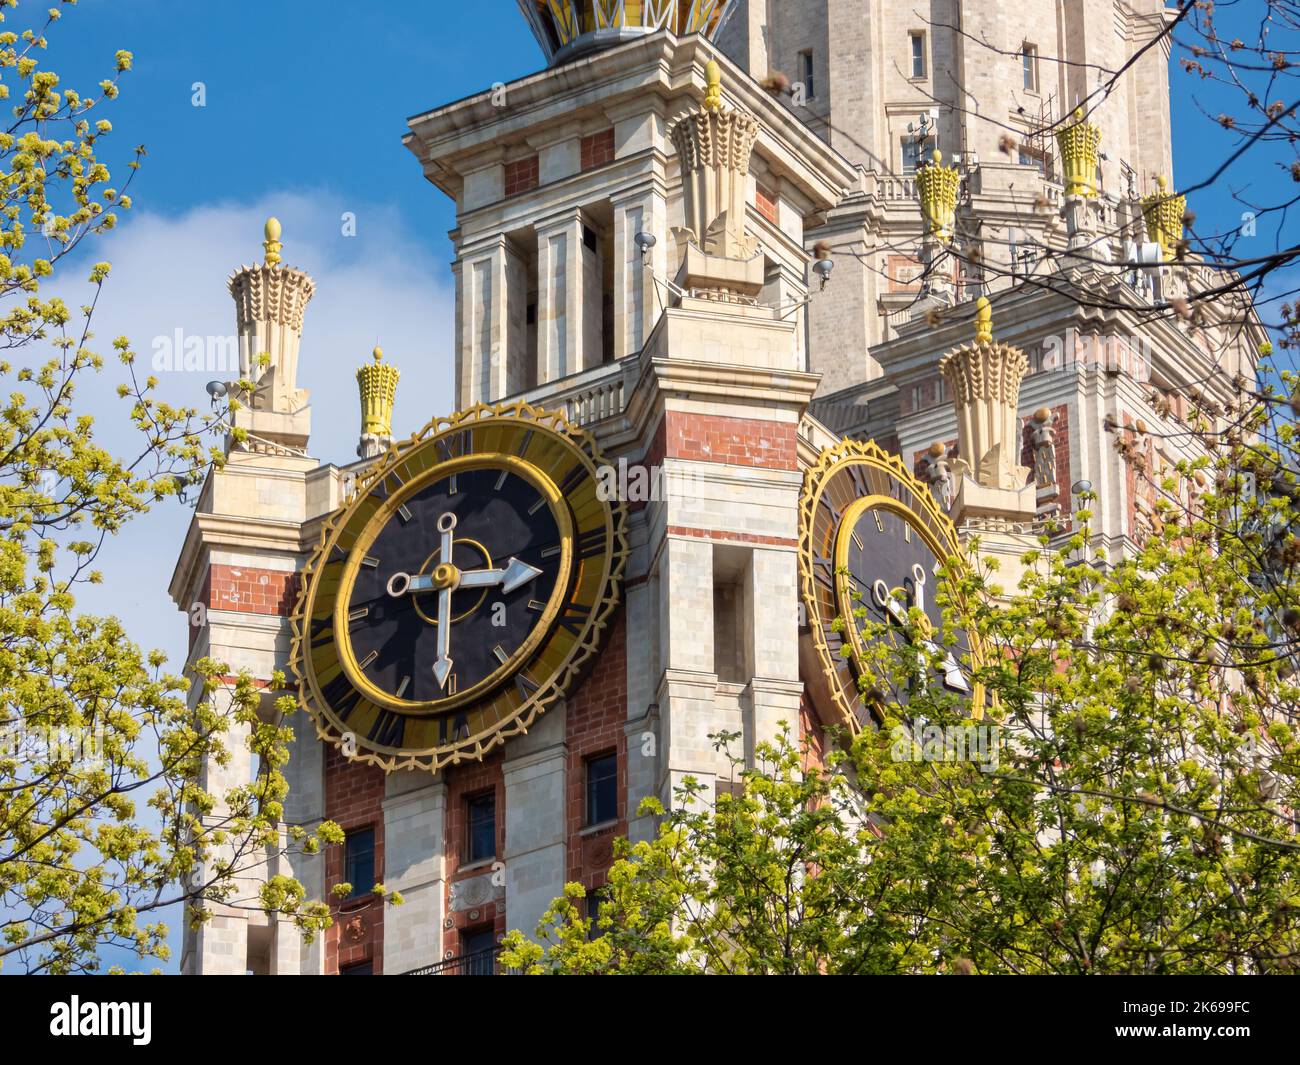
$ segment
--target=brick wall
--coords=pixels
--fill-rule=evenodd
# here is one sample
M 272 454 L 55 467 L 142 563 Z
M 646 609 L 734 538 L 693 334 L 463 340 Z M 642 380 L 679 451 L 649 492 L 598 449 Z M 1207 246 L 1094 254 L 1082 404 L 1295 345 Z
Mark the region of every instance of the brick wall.
M 375 844 L 375 881 L 383 882 L 384 828 L 382 806 L 384 794 L 384 772 L 376 767 L 350 761 L 332 744 L 325 753 L 325 818 L 337 822 L 344 832 L 368 827 L 373 829 Z M 383 948 L 383 902 L 364 892 L 373 885 L 353 885 L 362 895 L 341 902 L 329 899 L 335 922 L 325 933 L 325 973 L 334 975 L 342 968 L 364 961 L 371 961 L 375 975 L 382 974 Z M 326 847 L 325 858 L 326 891 L 344 881 L 344 845 Z
M 448 790 L 445 828 L 446 898 L 445 910 L 453 929 L 444 929 L 444 949 L 463 954 L 461 939 L 490 926 L 498 938 L 507 931 L 505 906 L 490 902 L 476 908 L 451 912 L 451 888 L 455 882 L 491 873 L 492 862 L 461 868 L 466 854 L 468 821 L 467 801 L 472 797 L 491 790 L 495 795 L 496 861 L 500 861 L 505 852 L 505 794 L 503 768 L 504 754 L 499 747 L 481 763 L 469 763 L 446 768 L 445 775 Z
M 800 696 L 799 719 L 799 734 L 798 739 L 803 751 L 802 765 L 805 772 L 812 768 L 824 769 L 827 749 L 827 739 L 825 730 L 819 719 L 810 697 L 806 690 Z
M 627 714 L 625 611 L 620 610 L 606 635 L 604 645 L 592 669 L 566 704 L 567 784 L 567 880 L 580 882 L 590 891 L 604 885 L 606 873 L 613 861 L 612 845 L 615 838 L 627 835 L 627 753 L 625 728 Z M 618 793 L 617 822 L 597 832 L 586 834 L 586 797 L 585 760 L 612 751 L 617 755 Z
M 211 609 L 263 615 L 288 616 L 293 607 L 297 592 L 297 574 L 293 572 L 220 564 L 212 564 L 202 587 L 201 600 Z
M 755 192 L 755 202 L 758 212 L 770 222 L 776 223 L 778 219 L 778 208 L 776 195 L 771 189 L 760 183 L 756 183 Z
M 744 466 L 789 470 L 797 469 L 797 432 L 794 423 L 781 423 L 763 420 L 692 414 L 670 411 L 665 415 L 664 432 L 664 453 L 666 457 L 726 463 Z
M 539 157 L 534 154 L 524 158 L 505 163 L 504 168 L 504 195 L 510 196 L 537 188 L 539 184 Z
M 615 158 L 614 129 L 610 128 L 594 134 L 582 137 L 580 143 L 580 169 L 584 171 L 613 162 Z

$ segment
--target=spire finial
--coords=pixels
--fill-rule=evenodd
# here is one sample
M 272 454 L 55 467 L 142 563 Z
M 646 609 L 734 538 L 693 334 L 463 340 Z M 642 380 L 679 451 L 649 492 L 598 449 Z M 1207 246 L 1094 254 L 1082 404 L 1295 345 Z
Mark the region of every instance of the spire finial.
M 372 351 L 373 362 L 362 366 L 356 373 L 359 390 L 362 418 L 361 438 L 357 453 L 363 457 L 372 457 L 385 449 L 392 438 L 392 420 L 395 402 L 395 392 L 400 373 L 392 364 L 383 363 L 383 351 L 377 344 Z
M 702 108 L 707 111 L 718 111 L 722 108 L 721 78 L 722 74 L 720 65 L 714 60 L 710 60 L 705 66 L 706 84 L 706 90 Z
M 267 266 L 277 266 L 281 261 L 280 253 L 282 246 L 280 239 L 281 233 L 281 223 L 274 217 L 269 217 L 266 222 L 264 228 L 264 259 Z
M 976 305 L 977 310 L 975 322 L 977 344 L 988 344 L 992 342 L 992 315 L 990 302 L 986 297 L 980 296 Z

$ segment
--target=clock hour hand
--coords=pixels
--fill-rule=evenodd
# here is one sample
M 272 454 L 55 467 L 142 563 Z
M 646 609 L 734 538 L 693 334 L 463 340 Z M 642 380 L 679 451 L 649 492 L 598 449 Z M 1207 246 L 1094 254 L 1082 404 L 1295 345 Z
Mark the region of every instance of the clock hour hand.
M 452 590 L 444 587 L 440 592 L 438 606 L 438 657 L 434 664 L 434 674 L 440 688 L 444 688 L 453 664 L 450 655 L 451 608 Z
M 501 583 L 503 593 L 507 594 L 541 575 L 542 571 L 515 557 L 511 557 L 504 568 L 469 571 L 462 571 L 460 575 L 459 587 L 463 588 L 492 586 Z

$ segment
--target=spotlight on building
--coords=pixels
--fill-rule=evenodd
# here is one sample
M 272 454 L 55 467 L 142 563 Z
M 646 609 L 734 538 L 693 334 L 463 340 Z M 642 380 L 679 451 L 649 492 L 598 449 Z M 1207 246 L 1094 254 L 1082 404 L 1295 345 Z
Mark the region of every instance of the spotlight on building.
M 222 398 L 227 396 L 231 390 L 231 386 L 222 381 L 214 380 L 208 382 L 206 386 L 206 391 L 210 398 L 213 408 L 217 409 Z
M 813 270 L 820 280 L 820 288 L 824 289 L 831 277 L 834 263 L 830 258 L 820 258 L 813 263 Z
M 1073 484 L 1071 489 L 1073 496 L 1079 496 L 1092 490 L 1092 483 L 1088 480 L 1080 480 Z
M 636 232 L 634 239 L 635 243 L 641 254 L 642 262 L 648 265 L 649 255 L 651 251 L 655 246 L 657 242 L 656 238 L 653 234 L 644 232 Z

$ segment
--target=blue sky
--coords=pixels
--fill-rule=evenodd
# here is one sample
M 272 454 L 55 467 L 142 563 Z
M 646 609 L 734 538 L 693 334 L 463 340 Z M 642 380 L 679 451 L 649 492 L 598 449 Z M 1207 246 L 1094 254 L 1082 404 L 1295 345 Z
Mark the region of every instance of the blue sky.
M 261 220 L 273 213 L 284 222 L 285 259 L 316 277 L 317 297 L 307 313 L 300 384 L 313 390 L 314 453 L 328 461 L 350 461 L 358 418 L 353 373 L 377 339 L 402 371 L 395 428 L 403 434 L 451 408 L 451 203 L 423 179 L 418 162 L 401 144 L 406 117 L 539 69 L 543 59 L 512 0 L 485 0 L 467 5 L 421 2 L 309 3 L 278 0 L 226 4 L 148 0 L 83 0 L 55 26 L 44 62 L 84 91 L 110 72 L 115 48 L 132 50 L 136 67 L 123 81 L 121 98 L 104 110 L 115 131 L 102 145 L 105 161 L 121 170 L 138 142 L 149 152 L 131 190 L 137 206 L 117 232 L 89 254 L 115 263 L 97 320 L 100 350 L 118 333 L 129 335 L 143 355 L 157 336 L 230 334 L 235 326 L 224 279 L 234 267 L 260 256 Z M 101 561 L 111 580 L 81 598 L 85 610 L 122 615 L 140 643 L 164 648 L 178 667 L 185 654 L 185 627 L 165 591 L 190 512 L 174 504 L 146 516 L 107 549 Z M 1174 73 L 1176 175 L 1180 184 L 1201 178 L 1231 139 L 1198 113 L 1223 109 L 1215 89 Z M 1201 195 L 1193 205 L 1204 228 L 1237 224 L 1242 209 L 1222 196 Z M 1228 174 L 1233 187 L 1264 184 L 1286 190 L 1266 159 L 1254 154 Z M 166 377 L 161 390 L 170 400 L 203 406 L 206 374 Z M 7 21 L 10 28 L 49 6 L 25 4 Z M 1243 21 L 1250 8 L 1219 5 L 1224 18 Z M 342 235 L 343 212 L 356 216 L 356 236 Z M 194 106 L 195 82 L 203 84 L 204 107 Z M 1275 230 L 1264 226 L 1258 238 L 1272 242 Z M 102 431 L 112 440 L 110 421 L 101 415 Z M 60 282 L 75 295 L 77 281 Z

